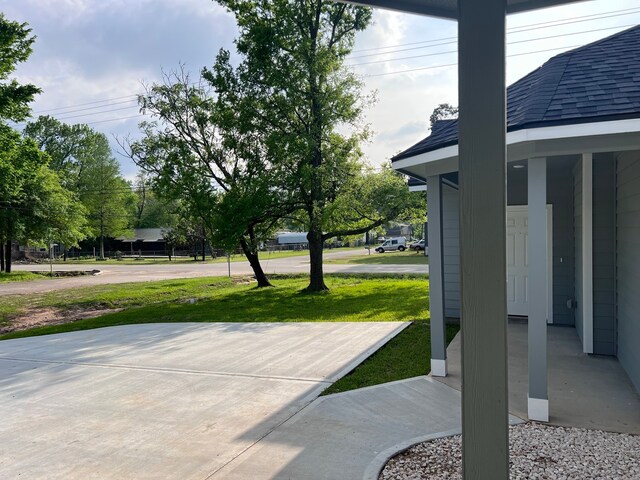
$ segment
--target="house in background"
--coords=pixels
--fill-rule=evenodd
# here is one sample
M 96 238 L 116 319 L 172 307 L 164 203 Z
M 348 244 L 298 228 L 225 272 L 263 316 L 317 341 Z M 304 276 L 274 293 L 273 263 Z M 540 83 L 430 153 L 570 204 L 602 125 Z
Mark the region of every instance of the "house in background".
M 640 25 L 602 40 L 556 56 L 507 89 L 507 305 L 509 315 L 529 317 L 529 417 L 543 421 L 548 417 L 546 347 L 546 329 L 535 328 L 535 324 L 574 326 L 584 353 L 615 356 L 636 388 L 640 392 Z M 393 168 L 413 177 L 410 189 L 427 188 L 429 222 L 431 323 L 444 325 L 445 317 L 460 317 L 460 203 L 458 169 L 458 120 L 445 120 L 434 124 L 431 135 L 393 158 Z M 432 332 L 432 374 L 447 375 L 445 340 L 442 327 Z
M 140 253 L 142 254 L 149 253 L 163 254 L 167 253 L 167 248 L 166 241 L 163 235 L 169 229 L 165 228 L 137 228 L 132 230 L 133 235 L 129 236 L 122 236 L 117 238 L 112 241 L 110 246 L 112 250 L 117 250 L 126 254 L 129 253 L 132 255 Z

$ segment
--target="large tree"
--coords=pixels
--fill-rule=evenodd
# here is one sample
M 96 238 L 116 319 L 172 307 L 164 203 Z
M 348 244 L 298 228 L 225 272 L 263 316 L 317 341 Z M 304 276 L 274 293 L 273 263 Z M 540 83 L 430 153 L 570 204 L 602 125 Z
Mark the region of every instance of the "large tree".
M 368 132 L 362 125 L 362 112 L 368 100 L 362 95 L 362 85 L 353 73 L 344 67 L 344 60 L 352 50 L 356 33 L 365 29 L 371 21 L 371 9 L 325 0 L 218 0 L 235 15 L 240 31 L 236 44 L 243 61 L 238 68 L 242 81 L 255 87 L 254 101 L 257 106 L 255 120 L 270 136 L 269 142 L 282 162 L 288 164 L 290 183 L 296 191 L 306 218 L 310 256 L 310 291 L 326 290 L 323 275 L 323 245 L 333 221 L 328 212 L 336 209 L 332 205 L 339 200 L 343 192 L 352 189 L 353 178 L 360 173 L 361 154 L 359 145 Z M 362 221 L 359 229 L 348 227 L 348 231 L 366 231 L 380 219 L 369 222 Z
M 33 139 L 41 150 L 47 153 L 51 159 L 50 166 L 59 176 L 64 186 L 78 196 L 85 208 L 89 223 L 91 236 L 99 241 L 100 256 L 104 258 L 104 238 L 117 236 L 125 234 L 134 221 L 135 200 L 130 186 L 121 175 L 118 163 L 113 157 L 107 137 L 84 124 L 69 125 L 49 116 L 41 116 L 34 122 L 28 123 L 23 133 L 25 137 Z
M 80 199 L 87 209 L 89 225 L 92 237 L 99 240 L 100 258 L 105 258 L 104 245 L 104 238 L 109 237 L 115 237 L 128 234 L 134 219 L 134 212 L 136 199 L 128 182 L 121 177 L 118 163 L 112 156 L 105 137 L 105 145 L 102 152 L 93 159 L 92 174 L 83 184 L 79 192 Z
M 72 196 L 61 187 L 57 176 L 47 168 L 48 157 L 42 154 L 31 141 L 22 140 L 17 132 L 7 126 L 6 121 L 10 120 L 16 122 L 24 120 L 30 112 L 29 104 L 40 90 L 32 84 L 20 84 L 17 80 L 9 78 L 18 64 L 26 61 L 31 53 L 35 39 L 26 23 L 9 21 L 0 12 L 0 97 L 0 267 L 6 271 L 11 272 L 11 246 L 13 240 L 32 241 L 41 241 L 54 230 L 72 244 L 82 237 L 82 218 L 75 213 L 82 212 L 82 207 L 78 207 Z M 63 218 L 69 214 L 68 222 Z M 43 229 L 49 232 L 46 236 Z
M 36 121 L 28 123 L 23 131 L 23 135 L 34 140 L 38 145 L 40 149 L 47 152 L 51 159 L 49 166 L 60 175 L 61 179 L 66 187 L 73 191 L 78 191 L 92 174 L 91 170 L 96 156 L 102 153 L 105 143 L 104 135 L 94 130 L 85 124 L 68 125 L 50 116 L 40 116 Z
M 4 181 L 0 182 L 0 245 L 6 245 L 6 250 L 0 253 L 0 270 L 11 272 L 11 245 L 13 240 L 17 240 L 24 244 L 31 243 L 48 243 L 52 240 L 60 241 L 67 245 L 74 245 L 86 235 L 84 209 L 73 194 L 62 186 L 56 173 L 48 168 L 49 157 L 38 149 L 37 145 L 30 139 L 22 139 L 19 133 L 2 124 L 0 128 L 0 176 Z
M 283 188 L 280 178 L 284 178 L 280 164 L 271 161 L 263 132 L 252 128 L 246 118 L 252 114 L 245 106 L 254 100 L 235 75 L 228 62 L 228 53 L 223 51 L 219 56 L 213 71 L 205 71 L 202 80 L 192 82 L 184 69 L 165 76 L 164 83 L 151 86 L 140 99 L 142 107 L 158 119 L 153 122 L 142 123 L 143 139 L 133 142 L 121 142 L 122 147 L 132 159 L 150 175 L 155 191 L 164 198 L 180 201 L 193 217 L 199 218 L 211 243 L 232 250 L 239 245 L 250 264 L 260 287 L 271 285 L 259 261 L 259 244 L 266 239 L 281 217 L 298 207 L 290 188 Z

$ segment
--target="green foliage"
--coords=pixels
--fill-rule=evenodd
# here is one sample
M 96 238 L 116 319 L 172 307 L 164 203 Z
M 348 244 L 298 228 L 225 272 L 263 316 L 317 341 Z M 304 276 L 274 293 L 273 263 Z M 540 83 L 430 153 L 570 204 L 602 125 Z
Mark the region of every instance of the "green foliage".
M 95 131 L 85 124 L 69 125 L 49 116 L 41 116 L 34 122 L 28 123 L 24 130 L 23 135 L 34 140 L 42 151 L 46 151 L 51 158 L 50 167 L 59 174 L 65 186 L 73 191 L 77 191 L 88 178 L 92 176 L 92 168 L 95 157 L 105 155 L 105 149 L 109 148 L 108 143 L 104 135 Z
M 299 1 L 289 0 L 257 1 L 219 0 L 235 16 L 241 33 L 235 44 L 243 60 L 234 74 L 241 81 L 227 83 L 232 87 L 239 83 L 251 91 L 251 102 L 239 106 L 251 114 L 245 116 L 253 129 L 263 133 L 270 157 L 287 166 L 281 170 L 288 177 L 282 182 L 296 192 L 301 209 L 305 212 L 311 256 L 311 290 L 322 290 L 326 288 L 322 279 L 322 247 L 327 208 L 336 200 L 359 170 L 358 161 L 362 155 L 358 145 L 369 133 L 359 124 L 367 101 L 361 93 L 362 84 L 353 73 L 343 67 L 343 62 L 352 49 L 356 33 L 365 29 L 371 20 L 371 9 L 324 0 Z
M 375 228 L 393 219 L 412 215 L 416 207 L 414 201 L 415 197 L 411 195 L 402 176 L 386 166 L 381 170 L 377 172 L 369 170 L 353 176 L 344 185 L 341 193 L 334 202 L 324 209 L 322 222 L 325 227 L 324 240 L 336 236 L 341 237 L 365 232 Z M 422 212 L 422 218 L 426 209 L 425 205 L 418 205 Z
M 64 186 L 78 197 L 84 207 L 89 226 L 89 235 L 102 241 L 104 237 L 114 237 L 126 234 L 133 221 L 135 204 L 136 200 L 130 186 L 121 176 L 118 162 L 113 158 L 109 142 L 104 134 L 97 132 L 86 125 L 68 125 L 48 116 L 43 116 L 26 126 L 24 135 L 36 142 L 39 148 L 47 153 L 51 159 L 50 166 L 59 176 Z M 61 236 L 53 238 L 68 246 Z
M 63 188 L 56 173 L 48 168 L 49 157 L 39 150 L 36 144 L 28 139 L 22 139 L 17 132 L 5 126 L 0 126 L 0 177 L 7 180 L 0 183 L 0 238 L 4 243 L 8 240 L 19 240 L 24 243 L 47 243 L 53 239 L 62 241 L 69 245 L 74 245 L 85 236 L 84 209 L 71 192 Z
M 130 186 L 120 175 L 118 162 L 112 157 L 105 137 L 105 144 L 100 154 L 93 158 L 90 175 L 85 178 L 79 190 L 79 197 L 88 210 L 88 221 L 92 237 L 101 239 L 101 255 L 103 258 L 102 245 L 103 237 L 115 237 L 128 234 L 133 218 L 133 211 L 136 200 Z
M 0 61 L 0 120 L 23 121 L 28 115 L 30 110 L 29 105 L 35 95 L 41 91 L 32 84 L 22 85 L 15 80 L 7 81 L 9 76 L 14 72 L 17 64 L 26 61 L 32 51 L 32 47 L 35 37 L 31 36 L 31 32 L 26 23 L 13 22 L 6 19 L 4 15 L 0 13 Z
M 282 215 L 292 211 L 289 189 L 283 188 L 278 179 L 283 176 L 275 163 L 270 161 L 261 131 L 247 128 L 246 118 L 247 112 L 242 107 L 250 102 L 228 63 L 228 57 L 222 52 L 219 57 L 213 72 L 206 72 L 200 82 L 192 82 L 183 69 L 165 77 L 164 83 L 154 85 L 139 99 L 142 108 L 157 117 L 158 121 L 141 123 L 144 139 L 123 145 L 131 157 L 149 176 L 153 189 L 161 197 L 179 203 L 183 219 L 192 225 L 203 226 L 211 243 L 232 251 L 240 244 L 262 285 L 269 285 L 258 261 L 258 245 L 267 238 Z
M 440 120 L 450 119 L 454 119 L 458 117 L 459 108 L 451 105 L 447 103 L 442 103 L 437 106 L 433 111 L 429 118 L 430 122 L 430 127 L 433 128 L 434 124 Z

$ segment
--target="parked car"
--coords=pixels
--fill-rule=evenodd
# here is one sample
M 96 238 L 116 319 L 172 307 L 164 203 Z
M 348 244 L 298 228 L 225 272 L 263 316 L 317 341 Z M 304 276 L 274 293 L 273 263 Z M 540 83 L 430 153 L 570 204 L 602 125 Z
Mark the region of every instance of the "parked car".
M 375 248 L 375 251 L 379 253 L 383 253 L 386 251 L 398 251 L 403 252 L 406 248 L 406 237 L 393 237 L 384 241 L 382 244 Z
M 409 245 L 409 249 L 412 250 L 418 251 L 426 249 L 425 248 L 425 239 L 421 239 L 420 241 L 414 242 Z

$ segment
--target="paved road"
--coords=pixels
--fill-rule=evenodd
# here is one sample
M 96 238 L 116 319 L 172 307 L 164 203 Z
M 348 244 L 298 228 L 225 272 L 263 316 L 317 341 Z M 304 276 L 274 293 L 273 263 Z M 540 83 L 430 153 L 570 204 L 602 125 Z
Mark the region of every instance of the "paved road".
M 130 325 L 39 337 L 1 341 L 0 360 L 0 477 L 8 479 L 52 480 L 121 479 L 191 479 L 220 478 L 219 474 L 298 412 L 305 408 L 327 385 L 344 375 L 405 327 L 407 323 L 247 323 Z M 309 476 L 288 478 L 321 478 L 322 471 L 307 470 Z
M 228 274 L 227 263 L 200 263 L 194 262 L 148 265 L 121 265 L 115 264 L 99 265 L 101 275 L 29 281 L 31 282 L 16 282 L 0 284 L 0 296 L 14 294 L 22 294 L 118 283 L 124 283 L 210 276 L 223 276 Z M 380 265 L 334 264 L 328 263 L 324 265 L 325 273 L 428 273 L 428 265 Z M 309 265 L 307 256 L 297 256 L 277 259 L 263 259 L 262 263 L 266 274 L 297 273 L 304 273 L 308 271 Z M 231 275 L 243 275 L 253 274 L 249 262 L 231 262 Z M 326 260 L 355 255 L 366 255 L 366 249 L 361 252 L 352 250 L 327 252 L 324 256 Z M 93 264 L 75 265 L 57 264 L 55 270 L 84 270 L 95 268 Z M 38 271 L 49 271 L 49 265 L 15 265 L 14 270 Z M 383 255 L 394 255 L 391 253 Z

